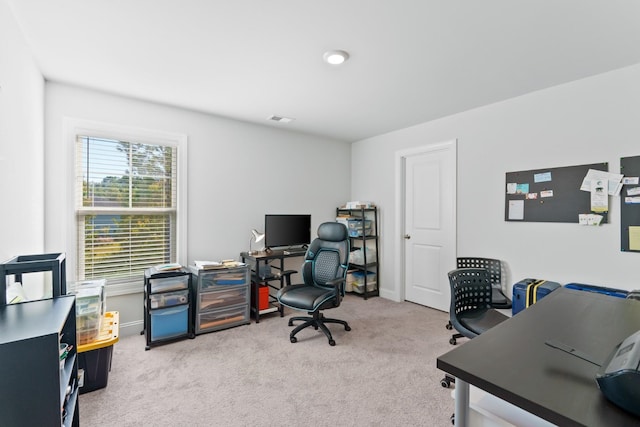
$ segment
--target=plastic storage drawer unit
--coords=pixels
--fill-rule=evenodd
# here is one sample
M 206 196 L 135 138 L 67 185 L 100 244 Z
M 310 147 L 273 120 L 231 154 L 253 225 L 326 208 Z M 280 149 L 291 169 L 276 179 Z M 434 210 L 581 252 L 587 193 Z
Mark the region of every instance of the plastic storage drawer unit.
M 189 308 L 187 304 L 178 306 L 154 310 L 151 311 L 151 337 L 152 341 L 176 337 L 187 334 L 189 330 L 188 314 Z

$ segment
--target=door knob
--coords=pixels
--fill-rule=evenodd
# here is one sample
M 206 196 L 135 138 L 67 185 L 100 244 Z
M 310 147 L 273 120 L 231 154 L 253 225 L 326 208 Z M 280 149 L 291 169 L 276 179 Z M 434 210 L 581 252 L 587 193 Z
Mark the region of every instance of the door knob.
M 412 237 L 408 234 L 405 234 L 404 237 L 404 239 L 408 239 L 407 240 L 411 238 Z

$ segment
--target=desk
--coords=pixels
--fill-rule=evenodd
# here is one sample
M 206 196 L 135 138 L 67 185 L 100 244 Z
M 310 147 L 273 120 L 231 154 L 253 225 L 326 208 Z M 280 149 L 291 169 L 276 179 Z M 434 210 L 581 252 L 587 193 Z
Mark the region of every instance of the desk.
M 546 345 L 545 341 L 551 340 L 564 343 L 579 349 L 597 361 L 604 362 L 615 345 L 640 328 L 640 302 L 588 292 L 560 288 L 510 319 L 438 358 L 436 367 L 456 377 L 456 425 L 466 425 L 469 396 L 469 383 L 548 421 L 561 426 L 638 426 L 640 419 L 610 403 L 598 389 L 595 378 L 598 367 Z
M 259 292 L 259 286 L 263 284 L 277 290 L 283 287 L 284 276 L 281 273 L 285 270 L 283 261 L 287 258 L 303 257 L 306 252 L 290 252 L 283 250 L 272 250 L 270 251 L 249 253 L 244 251 L 240 253 L 242 261 L 251 265 L 251 280 L 253 284 L 252 289 L 253 294 L 250 311 L 254 316 L 257 324 L 260 320 L 260 315 L 272 312 L 279 311 L 281 318 L 284 314 L 283 309 L 277 302 L 274 296 L 269 296 L 269 308 L 262 310 L 258 310 Z M 262 263 L 265 267 L 273 261 L 278 261 L 278 266 L 273 266 L 277 271 L 265 277 L 260 277 L 260 267 Z M 274 281 L 278 282 L 279 288 L 270 284 Z

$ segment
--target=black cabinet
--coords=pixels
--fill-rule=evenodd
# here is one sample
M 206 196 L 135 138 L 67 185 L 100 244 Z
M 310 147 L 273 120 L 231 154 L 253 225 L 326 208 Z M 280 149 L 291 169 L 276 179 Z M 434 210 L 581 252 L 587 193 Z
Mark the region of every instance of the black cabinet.
M 191 274 L 185 269 L 169 271 L 160 271 L 155 268 L 145 270 L 144 285 L 144 332 L 146 339 L 146 351 L 154 345 L 173 341 L 178 339 L 195 337 L 193 330 L 192 317 Z
M 79 426 L 75 296 L 62 296 L 57 298 L 0 306 L 0 377 L 2 381 L 0 396 L 0 424 L 10 426 Z
M 378 212 L 376 207 L 361 208 L 336 208 L 336 220 L 343 223 L 347 226 L 351 245 L 351 250 L 348 275 L 346 290 L 366 299 L 371 296 L 379 296 L 379 265 L 378 246 L 379 242 L 378 227 Z

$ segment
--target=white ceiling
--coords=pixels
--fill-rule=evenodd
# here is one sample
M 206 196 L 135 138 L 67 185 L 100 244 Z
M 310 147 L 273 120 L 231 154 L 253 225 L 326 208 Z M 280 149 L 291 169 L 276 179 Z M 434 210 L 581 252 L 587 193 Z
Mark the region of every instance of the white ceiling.
M 5 0 L 11 7 L 45 78 L 260 124 L 351 141 L 363 139 L 534 91 L 640 62 L 640 0 L 153 0 Z M 322 54 L 329 49 L 345 49 L 352 55 L 340 68 L 323 63 Z M 272 114 L 296 119 L 288 124 L 267 121 Z

